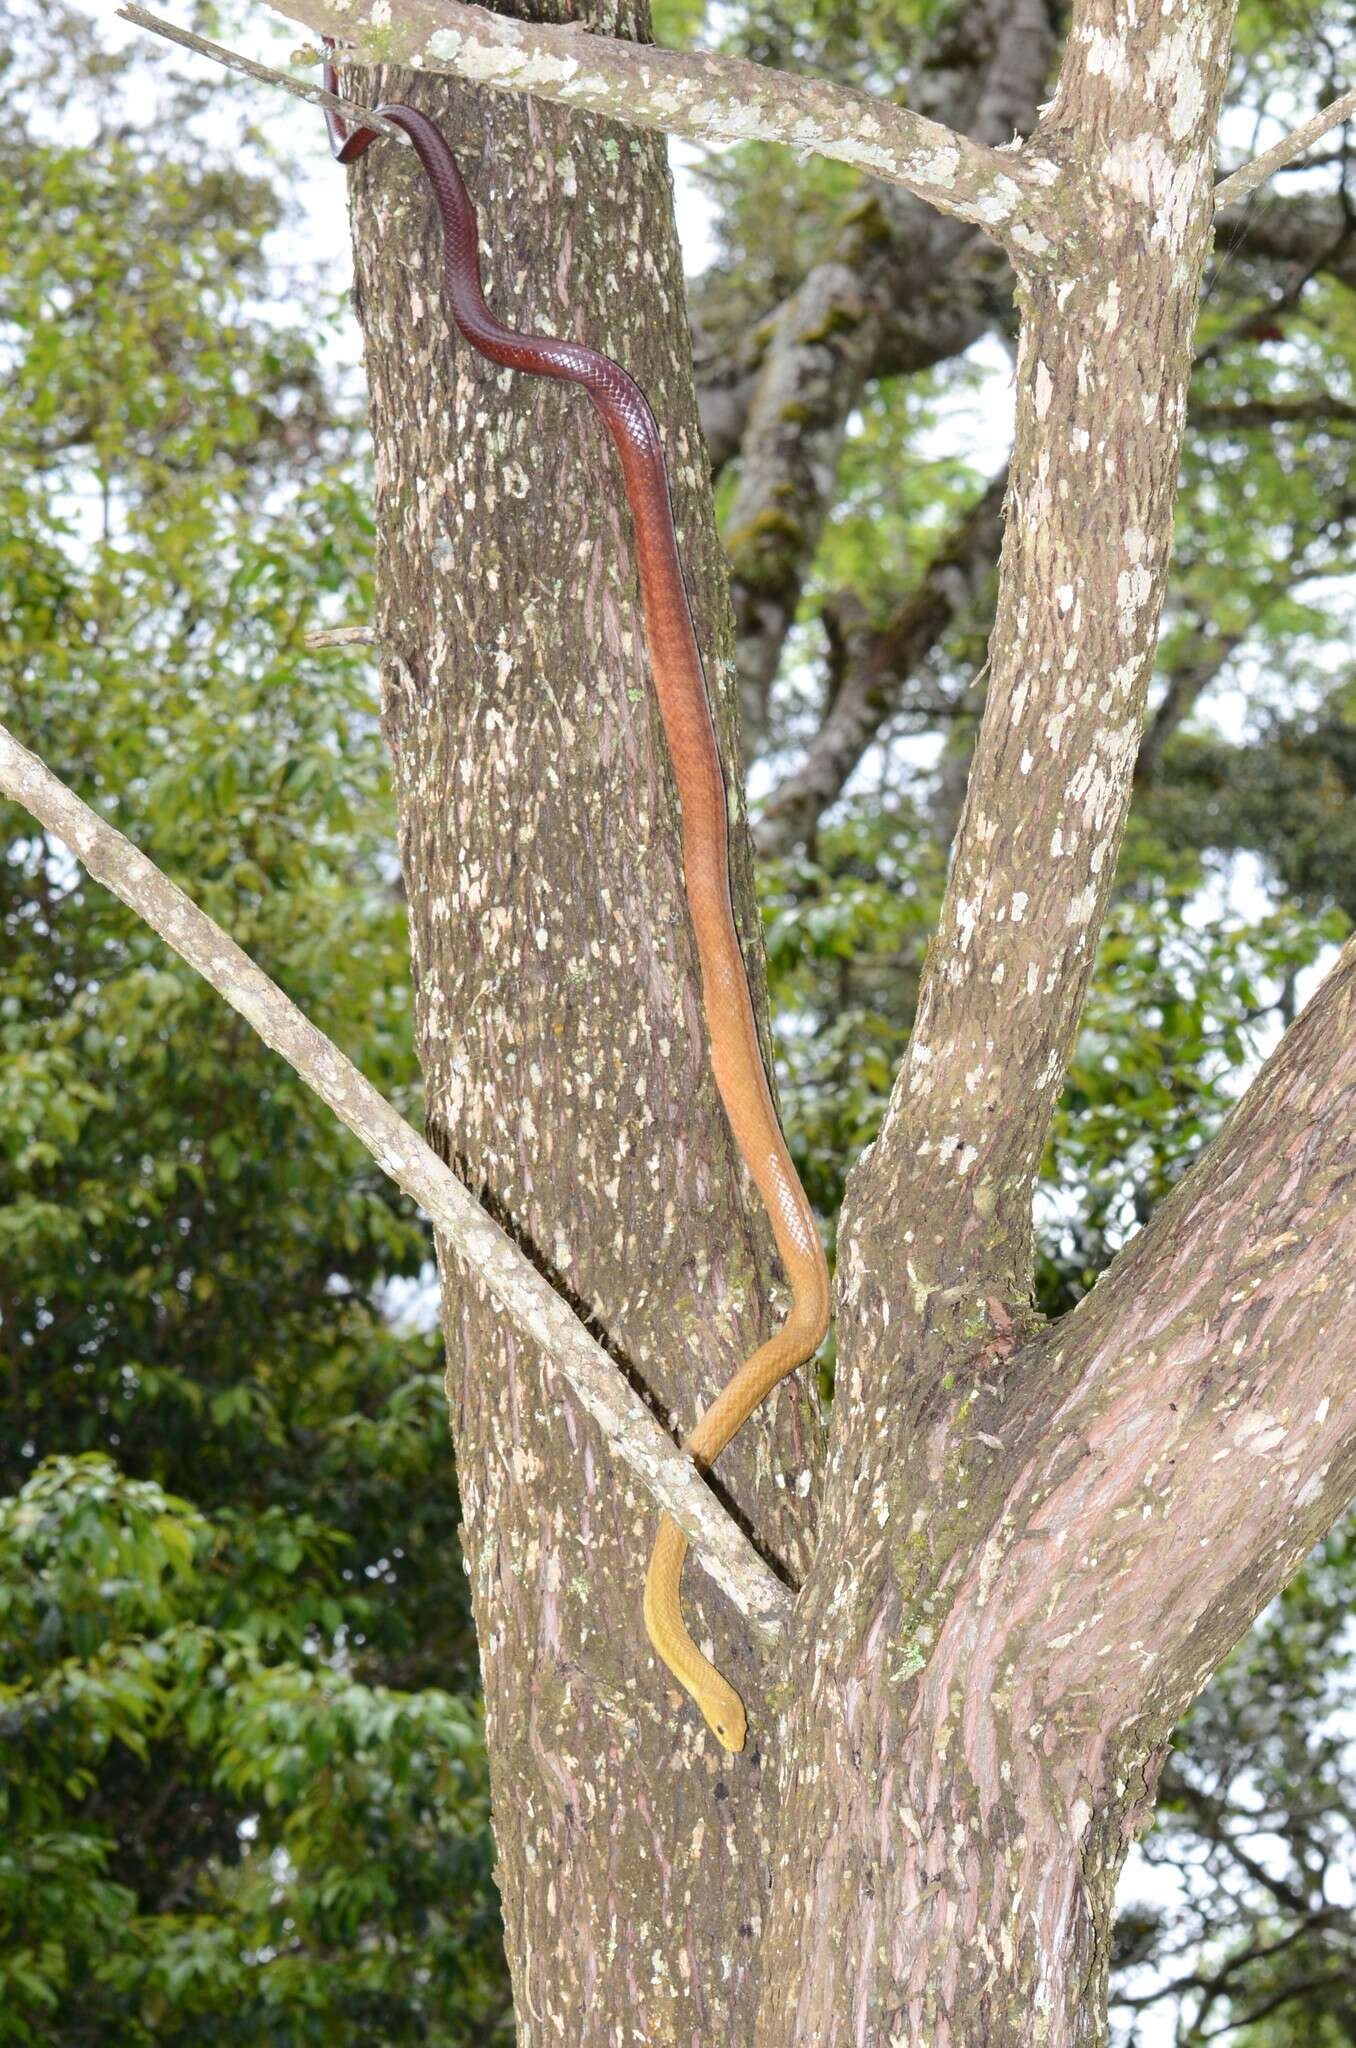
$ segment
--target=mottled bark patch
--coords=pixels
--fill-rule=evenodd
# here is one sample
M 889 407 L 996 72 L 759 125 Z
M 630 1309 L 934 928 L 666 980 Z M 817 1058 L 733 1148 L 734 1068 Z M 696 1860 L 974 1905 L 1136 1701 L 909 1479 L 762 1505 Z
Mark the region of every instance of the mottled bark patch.
M 392 655 L 385 719 L 393 752 L 431 1136 L 679 1430 L 686 1427 L 772 1319 L 776 1272 L 711 1083 L 678 859 L 676 807 L 648 676 L 627 512 L 612 454 L 583 394 L 494 370 L 453 337 L 440 299 L 438 234 L 427 191 L 404 153 L 376 148 L 355 173 L 355 244 L 377 453 L 382 641 Z M 767 1851 L 757 1747 L 736 1773 L 648 1652 L 639 1595 L 656 1513 L 646 1493 L 619 1469 L 570 1391 L 447 1261 L 443 1282 L 449 1382 L 496 1789 L 500 1873 L 523 2041 L 580 2039 L 583 2013 L 644 2014 L 647 2040 L 747 2031 Z M 486 145 L 472 176 L 488 298 L 507 322 L 584 339 L 626 363 L 647 391 L 664 433 L 698 629 L 730 744 L 729 631 L 692 388 L 681 279 L 662 144 L 603 123 L 405 75 L 382 80 L 382 96 L 410 98 Z M 814 1432 L 799 1393 L 789 1386 L 721 1463 L 719 1478 L 773 1553 L 802 1566 Z M 746 1631 L 691 1568 L 691 1612 L 755 1704 L 763 1681 Z M 756 936 L 741 804 L 732 785 L 739 910 Z

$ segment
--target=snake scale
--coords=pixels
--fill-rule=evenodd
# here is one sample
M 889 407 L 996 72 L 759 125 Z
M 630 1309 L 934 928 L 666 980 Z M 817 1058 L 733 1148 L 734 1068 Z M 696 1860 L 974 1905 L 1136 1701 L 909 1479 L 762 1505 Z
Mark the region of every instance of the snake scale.
M 681 568 L 662 444 L 650 407 L 634 380 L 611 359 L 581 344 L 513 332 L 495 319 L 484 299 L 479 267 L 477 219 L 454 155 L 434 121 L 415 108 L 395 102 L 376 111 L 409 137 L 431 187 L 442 224 L 445 302 L 467 343 L 496 364 L 581 385 L 600 416 L 620 459 L 624 488 L 634 526 L 644 622 L 653 676 L 681 806 L 684 887 L 698 951 L 712 1069 L 729 1125 L 769 1216 L 793 1298 L 781 1328 L 745 1361 L 687 1438 L 684 1447 L 701 1468 L 708 1468 L 778 1381 L 814 1353 L 827 1327 L 830 1304 L 828 1272 L 816 1225 L 780 1128 L 763 1064 L 747 977 L 733 919 L 728 866 L 728 826 L 722 768 Z M 699 1650 L 683 1620 L 679 1589 L 688 1540 L 670 1518 L 662 1517 L 646 1577 L 643 1612 L 652 1646 L 727 1750 L 740 1751 L 746 1740 L 746 1712 L 739 1694 Z M 340 163 L 353 163 L 382 131 L 348 125 L 327 110 L 331 147 Z M 336 91 L 336 71 L 326 62 L 325 88 Z

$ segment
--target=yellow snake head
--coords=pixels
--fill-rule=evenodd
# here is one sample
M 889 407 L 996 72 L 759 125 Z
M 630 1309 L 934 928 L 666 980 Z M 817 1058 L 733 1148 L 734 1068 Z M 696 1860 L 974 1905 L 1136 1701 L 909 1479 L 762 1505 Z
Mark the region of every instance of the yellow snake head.
M 679 1582 L 687 1539 L 667 1515 L 662 1519 L 644 1588 L 644 1617 L 651 1643 L 677 1681 L 697 1705 L 712 1732 L 727 1751 L 738 1754 L 745 1746 L 747 1727 L 745 1708 L 738 1693 L 697 1647 L 683 1623 L 678 1600 Z
M 747 1728 L 746 1712 L 738 1693 L 712 1668 L 702 1690 L 693 1694 L 712 1732 L 727 1751 L 739 1754 L 745 1747 Z

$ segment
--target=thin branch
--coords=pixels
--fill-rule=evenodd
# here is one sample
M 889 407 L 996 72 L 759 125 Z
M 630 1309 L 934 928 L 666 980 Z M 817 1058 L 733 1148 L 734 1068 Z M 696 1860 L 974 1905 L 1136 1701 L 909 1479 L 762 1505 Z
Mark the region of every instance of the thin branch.
M 1297 1979 L 1264 1998 L 1262 2002 L 1236 2019 L 1230 2019 L 1199 2038 L 1205 2042 L 1221 2040 L 1245 2027 L 1253 2026 L 1290 2002 L 1312 1994 L 1345 1991 L 1349 1985 L 1349 1975 L 1344 1971 L 1334 1971 L 1319 1976 Z
M 196 53 L 210 58 L 228 68 L 263 82 L 278 86 L 315 105 L 343 116 L 351 124 L 371 127 L 404 143 L 409 139 L 400 130 L 373 111 L 341 98 L 308 81 L 299 80 L 177 26 L 135 4 L 126 4 L 115 9 L 119 17 Z
M 1136 786 L 1141 789 L 1152 787 L 1159 778 L 1164 750 L 1206 690 L 1212 684 L 1256 624 L 1256 608 L 1245 626 L 1225 632 L 1216 628 L 1201 631 L 1189 653 L 1166 670 L 1166 688 L 1142 738 L 1134 770 Z
M 1298 157 L 1330 129 L 1356 116 L 1356 88 L 1353 88 L 1252 161 L 1217 184 L 1214 191 L 1214 202 L 1217 209 L 1245 197 L 1266 181 L 1272 174 Z
M 997 239 L 1036 254 L 1050 246 L 1041 229 L 1047 191 L 1059 174 L 1054 165 L 986 146 L 910 110 L 835 83 L 710 53 L 680 52 L 589 33 L 574 26 L 521 21 L 450 0 L 270 0 L 274 10 L 342 43 L 349 64 L 395 63 L 557 102 L 642 128 L 655 129 L 707 143 L 770 141 L 837 159 L 911 191 L 945 212 L 981 224 Z
M 303 636 L 303 646 L 312 649 L 339 646 L 374 645 L 378 637 L 374 628 L 367 625 L 351 626 L 317 630 Z
M 1269 1871 L 1260 1859 L 1251 1854 L 1227 1826 L 1232 1812 L 1227 1801 L 1175 1770 L 1164 1772 L 1160 1797 L 1178 1799 L 1191 1810 L 1192 1819 L 1200 1834 L 1230 1855 L 1252 1880 L 1271 1895 L 1279 1904 L 1296 1915 L 1307 1915 L 1310 1911 L 1309 1899 L 1289 1881 Z
M 711 1576 L 764 1639 L 775 1640 L 789 1612 L 790 1596 L 712 1495 L 689 1458 L 676 1447 L 600 1345 L 447 1166 L 352 1064 L 213 921 L 121 834 L 97 815 L 0 724 L 0 793 L 15 799 L 74 852 L 87 869 L 141 917 L 241 1015 L 360 1140 L 388 1176 L 425 1211 L 512 1324 L 547 1354 L 602 1430 L 615 1453 L 687 1534 Z
M 1250 428 L 1312 423 L 1321 424 L 1356 424 L 1356 404 L 1324 393 L 1291 398 L 1252 398 L 1189 405 L 1189 417 L 1193 425 Z
M 881 629 L 848 634 L 841 685 L 805 756 L 774 788 L 754 826 L 755 844 L 764 856 L 784 855 L 813 836 L 822 813 L 837 800 L 869 746 L 896 712 L 915 708 L 906 686 L 917 677 L 926 658 L 991 575 L 1000 549 L 1007 471 L 1006 466 L 958 521 L 914 587 Z M 938 707 L 942 716 L 956 716 L 956 701 Z

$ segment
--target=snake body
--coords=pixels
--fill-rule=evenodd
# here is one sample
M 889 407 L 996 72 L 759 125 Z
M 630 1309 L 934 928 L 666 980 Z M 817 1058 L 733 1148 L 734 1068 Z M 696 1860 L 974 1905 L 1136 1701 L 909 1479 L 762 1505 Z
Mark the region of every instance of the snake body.
M 644 620 L 654 681 L 681 805 L 684 886 L 698 950 L 713 1073 L 730 1127 L 769 1216 L 792 1293 L 791 1309 L 781 1328 L 745 1361 L 684 1443 L 700 1467 L 707 1468 L 778 1381 L 814 1353 L 827 1327 L 830 1305 L 828 1272 L 816 1225 L 780 1128 L 763 1064 L 746 970 L 733 919 L 727 854 L 728 826 L 721 761 L 683 579 L 661 441 L 650 407 L 634 380 L 610 358 L 571 341 L 516 333 L 495 320 L 484 299 L 479 268 L 477 219 L 456 160 L 436 124 L 417 109 L 397 102 L 376 111 L 410 138 L 433 192 L 442 224 L 445 301 L 466 342 L 494 363 L 583 386 L 617 450 L 634 525 Z M 746 1711 L 737 1692 L 695 1646 L 682 1617 L 679 1585 L 688 1541 L 674 1522 L 663 1516 L 646 1577 L 643 1612 L 652 1646 L 728 1750 L 744 1748 Z M 382 131 L 347 125 L 327 111 L 332 151 L 341 163 L 355 162 Z M 335 70 L 326 65 L 325 88 L 335 91 Z

